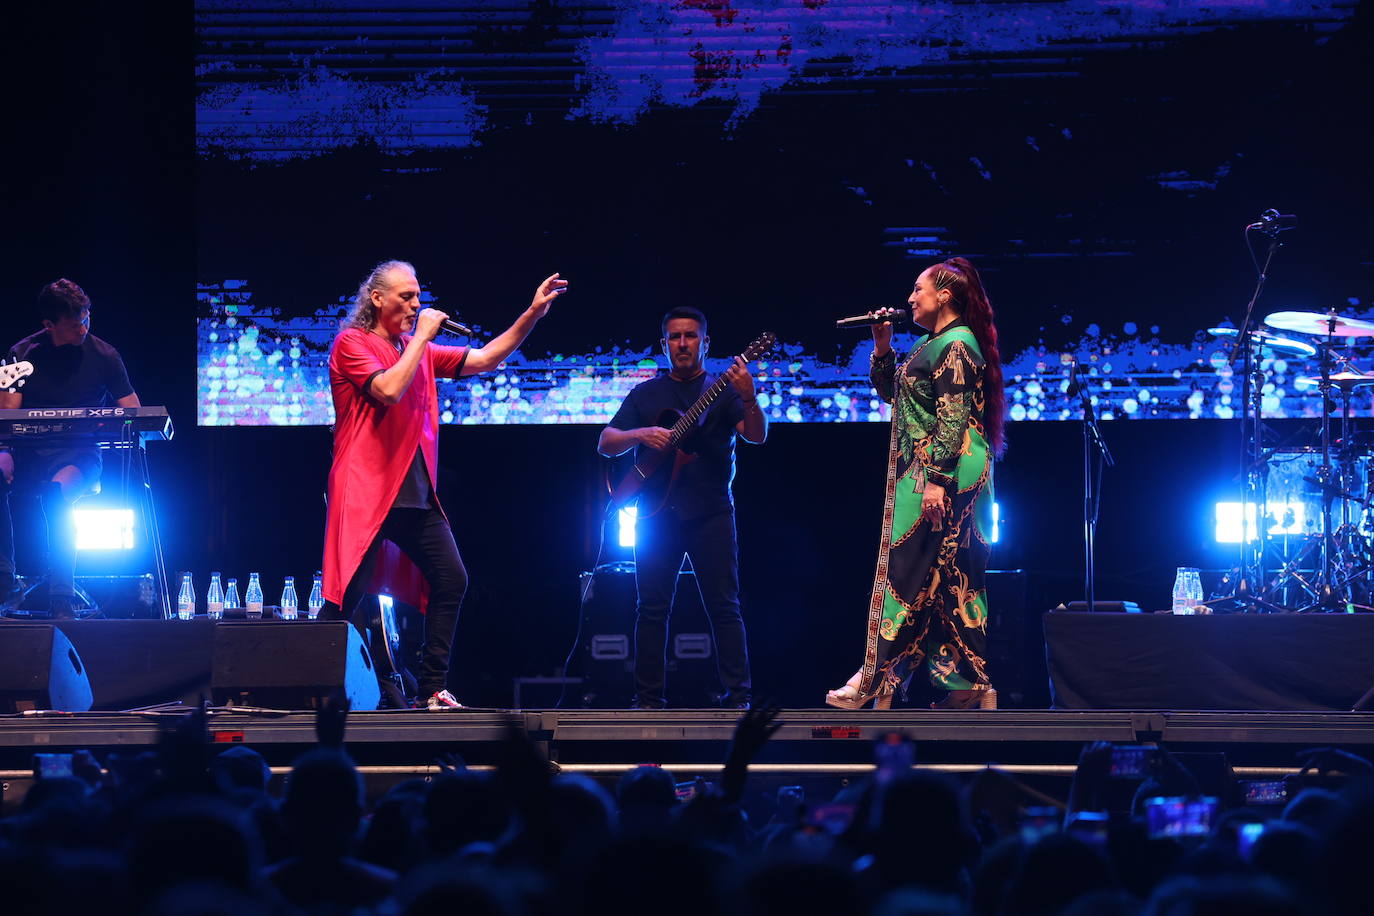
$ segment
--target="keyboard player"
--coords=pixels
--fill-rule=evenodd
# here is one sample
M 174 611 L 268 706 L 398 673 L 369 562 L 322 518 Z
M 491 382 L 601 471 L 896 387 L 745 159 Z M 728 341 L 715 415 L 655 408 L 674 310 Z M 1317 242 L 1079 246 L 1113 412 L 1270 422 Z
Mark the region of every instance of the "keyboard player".
M 19 341 L 9 350 L 8 359 L 32 362 L 34 369 L 22 388 L 0 392 L 0 410 L 27 407 L 141 407 L 117 349 L 89 332 L 91 303 L 84 291 L 71 280 L 59 279 L 43 287 L 38 294 L 37 310 L 43 329 Z M 14 555 L 14 534 L 10 511 L 9 493 L 37 493 L 47 525 L 49 602 L 54 619 L 74 617 L 75 528 L 70 509 L 76 499 L 93 491 L 100 478 L 102 463 L 99 447 L 92 437 L 66 436 L 10 448 L 0 442 L 0 605 L 17 598 Z

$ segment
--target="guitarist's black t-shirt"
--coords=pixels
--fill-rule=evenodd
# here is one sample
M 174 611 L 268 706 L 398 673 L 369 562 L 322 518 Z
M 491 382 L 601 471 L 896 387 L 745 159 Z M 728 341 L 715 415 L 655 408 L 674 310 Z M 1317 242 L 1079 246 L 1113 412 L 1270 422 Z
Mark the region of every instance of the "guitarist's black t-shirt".
M 731 483 L 733 479 L 736 426 L 745 416 L 743 401 L 733 386 L 727 385 L 699 421 L 697 430 L 682 443 L 683 450 L 697 455 L 697 459 L 684 466 L 668 497 L 668 505 L 680 519 L 693 519 L 732 508 Z M 635 387 L 626 397 L 609 425 L 621 431 L 660 425 L 660 416 L 666 408 L 685 413 L 716 378 L 707 372 L 690 381 L 681 382 L 666 372 Z

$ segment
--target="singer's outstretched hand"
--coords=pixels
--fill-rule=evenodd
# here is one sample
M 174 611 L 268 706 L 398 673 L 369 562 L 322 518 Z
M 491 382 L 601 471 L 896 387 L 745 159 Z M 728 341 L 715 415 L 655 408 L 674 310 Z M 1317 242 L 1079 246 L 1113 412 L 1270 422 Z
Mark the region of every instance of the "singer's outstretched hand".
M 561 279 L 559 273 L 555 273 L 544 280 L 537 289 L 531 303 L 530 310 L 535 313 L 536 317 L 541 318 L 546 315 L 553 300 L 568 290 L 568 281 Z
M 432 308 L 425 308 L 420 311 L 415 320 L 413 335 L 426 342 L 434 340 L 442 326 L 442 323 L 450 317 L 446 312 Z

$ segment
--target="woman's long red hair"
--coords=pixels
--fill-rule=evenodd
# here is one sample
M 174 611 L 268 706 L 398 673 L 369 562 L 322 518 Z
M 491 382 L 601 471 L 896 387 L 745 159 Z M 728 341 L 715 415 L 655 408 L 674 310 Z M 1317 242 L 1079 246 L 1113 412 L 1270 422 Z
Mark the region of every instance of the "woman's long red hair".
M 976 268 L 965 258 L 955 257 L 936 265 L 936 271 L 947 271 L 952 280 L 939 286 L 950 289 L 956 303 L 960 307 L 962 316 L 977 340 L 985 363 L 984 380 L 985 415 L 984 420 L 988 440 L 995 456 L 1000 456 L 1005 448 L 1006 405 L 1002 365 L 993 310 Z

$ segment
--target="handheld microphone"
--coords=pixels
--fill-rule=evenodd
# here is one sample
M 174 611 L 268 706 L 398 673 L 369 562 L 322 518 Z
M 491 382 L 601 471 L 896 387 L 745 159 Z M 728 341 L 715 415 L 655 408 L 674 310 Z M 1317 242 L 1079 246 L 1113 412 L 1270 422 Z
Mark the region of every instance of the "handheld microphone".
M 836 329 L 846 329 L 872 326 L 888 321 L 895 322 L 906 317 L 907 313 L 906 309 L 879 308 L 862 315 L 843 318 L 836 321 Z
M 441 324 L 442 329 L 451 333 L 470 337 L 475 334 L 470 328 L 452 319 L 445 319 Z
M 1259 231 L 1272 236 L 1282 231 L 1288 230 L 1296 227 L 1298 219 L 1295 214 L 1283 214 L 1275 209 L 1271 208 L 1264 211 L 1256 222 L 1250 224 L 1246 227 L 1247 231 Z
M 1066 393 L 1070 397 L 1075 397 L 1079 395 L 1082 390 L 1082 383 L 1078 376 L 1078 363 L 1076 357 L 1069 363 L 1068 378 L 1068 388 Z

